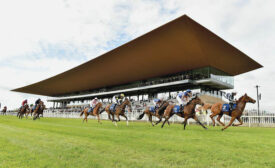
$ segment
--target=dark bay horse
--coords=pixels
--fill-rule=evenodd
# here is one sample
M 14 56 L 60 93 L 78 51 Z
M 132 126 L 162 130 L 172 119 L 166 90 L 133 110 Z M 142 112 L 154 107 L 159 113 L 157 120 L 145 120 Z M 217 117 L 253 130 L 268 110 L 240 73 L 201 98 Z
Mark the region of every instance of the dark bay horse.
M 2 114 L 5 115 L 6 115 L 7 109 L 7 107 L 5 105 L 2 111 Z
M 36 107 L 33 112 L 33 120 L 37 120 L 35 119 L 40 118 L 39 115 L 42 115 L 43 117 L 43 112 L 46 107 L 47 106 L 45 106 L 43 101 L 40 101 L 40 102 Z
M 152 126 L 154 126 L 153 122 L 152 121 L 152 117 L 154 116 L 158 118 L 160 120 L 156 122 L 155 125 L 156 125 L 162 121 L 162 116 L 163 118 L 164 111 L 167 107 L 169 104 L 169 102 L 167 101 L 162 101 L 160 106 L 155 112 L 151 112 L 150 110 L 150 106 L 147 106 L 142 114 L 140 114 L 138 118 L 137 119 L 137 120 L 141 120 L 144 116 L 145 114 L 147 115 L 150 122 L 151 122 Z M 169 120 L 168 123 L 169 125 Z
M 126 119 L 127 125 L 128 127 L 128 119 L 126 115 L 125 114 L 126 105 L 128 107 L 128 111 L 130 112 L 132 111 L 131 107 L 131 103 L 129 99 L 128 98 L 124 98 L 126 99 L 120 104 L 122 105 L 116 105 L 115 110 L 115 112 L 111 111 L 110 107 L 111 107 L 112 104 L 107 105 L 104 111 L 106 111 L 108 114 L 108 118 L 114 122 L 114 123 L 117 127 L 117 121 L 120 121 L 120 117 L 118 116 L 122 116 Z M 114 116 L 116 116 L 117 120 L 116 121 Z M 101 114 L 103 112 L 102 110 Z M 111 115 L 112 117 L 112 118 L 110 117 Z
M 179 112 L 180 113 L 175 113 L 174 110 L 175 105 L 169 105 L 166 109 L 164 113 L 164 116 L 165 120 L 162 125 L 162 129 L 165 124 L 170 118 L 171 117 L 175 114 L 179 116 L 180 117 L 184 118 L 184 122 L 181 124 L 184 124 L 184 129 L 185 129 L 187 122 L 188 119 L 191 118 L 192 118 L 198 123 L 205 129 L 207 129 L 199 120 L 197 116 L 196 115 L 195 109 L 198 104 L 203 106 L 204 104 L 198 96 L 196 96 L 190 100 L 184 107 L 183 111 Z
M 256 101 L 255 100 L 251 98 L 245 93 L 245 95 L 239 98 L 237 102 L 236 103 L 237 105 L 235 109 L 230 112 L 223 112 L 222 110 L 223 104 L 219 103 L 212 105 L 211 110 L 212 114 L 210 116 L 213 122 L 213 126 L 215 126 L 215 121 L 213 118 L 214 116 L 219 115 L 217 119 L 217 121 L 222 125 L 226 127 L 222 128 L 222 131 L 226 129 L 230 126 L 237 126 L 242 125 L 243 123 L 241 119 L 241 117 L 246 105 L 246 103 L 253 103 L 253 105 Z M 227 126 L 222 122 L 220 120 L 223 115 L 224 114 L 231 116 L 231 119 L 228 125 Z M 232 124 L 236 118 L 240 123 L 235 125 L 234 124 L 232 125 Z
M 81 117 L 84 113 L 85 114 L 85 118 L 84 116 L 83 123 L 86 119 L 86 123 L 87 123 L 87 119 L 89 115 L 96 116 L 97 116 L 98 122 L 99 123 L 101 124 L 99 115 L 102 110 L 103 112 L 104 108 L 102 107 L 102 103 L 100 102 L 99 101 L 93 109 L 93 111 L 89 112 L 88 113 L 89 108 L 88 107 L 83 110 L 80 115 Z
M 29 106 L 27 103 L 26 105 L 20 108 L 17 114 L 17 118 L 18 116 L 20 120 L 21 119 L 23 118 L 25 113 L 30 110 Z

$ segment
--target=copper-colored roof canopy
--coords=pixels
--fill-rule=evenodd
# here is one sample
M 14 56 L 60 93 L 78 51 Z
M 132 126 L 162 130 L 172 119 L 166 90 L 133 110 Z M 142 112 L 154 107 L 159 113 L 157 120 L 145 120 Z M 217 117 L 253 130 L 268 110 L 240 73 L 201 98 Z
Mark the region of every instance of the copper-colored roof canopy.
M 80 91 L 84 91 L 127 83 L 176 73 L 207 66 L 212 66 L 234 76 L 240 74 L 262 67 L 262 66 L 234 47 L 213 33 L 190 18 L 186 14 L 176 19 L 117 48 L 72 69 L 45 80 L 20 88 L 12 91 L 51 96 L 57 96 L 64 95 Z

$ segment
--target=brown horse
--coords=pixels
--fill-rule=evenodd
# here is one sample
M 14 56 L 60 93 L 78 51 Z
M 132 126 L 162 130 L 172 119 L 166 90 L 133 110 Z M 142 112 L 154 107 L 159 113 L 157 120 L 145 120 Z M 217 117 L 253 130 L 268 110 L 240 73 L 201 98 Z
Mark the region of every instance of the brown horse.
M 111 111 L 110 108 L 112 104 L 107 105 L 104 111 L 106 111 L 108 114 L 108 118 L 114 122 L 114 123 L 117 127 L 117 121 L 120 121 L 120 117 L 118 116 L 122 116 L 126 119 L 127 125 L 128 127 L 128 119 L 126 115 L 125 114 L 126 105 L 128 107 L 128 111 L 130 112 L 132 111 L 131 107 L 131 103 L 128 98 L 125 98 L 125 99 L 122 103 L 121 105 L 116 105 L 115 110 L 115 112 Z M 114 116 L 116 116 L 117 120 L 115 120 Z M 101 114 L 103 112 L 102 110 Z M 112 117 L 112 118 L 110 117 L 111 115 Z
M 160 120 L 156 122 L 155 125 L 156 125 L 162 121 L 162 116 L 163 118 L 164 111 L 167 107 L 169 104 L 169 102 L 167 101 L 162 101 L 160 106 L 155 112 L 151 112 L 150 110 L 150 106 L 147 106 L 142 114 L 140 114 L 138 118 L 137 119 L 137 120 L 141 120 L 144 116 L 145 114 L 147 115 L 150 122 L 151 122 L 152 126 L 154 126 L 153 122 L 152 121 L 152 116 L 154 116 L 158 118 Z M 169 120 L 168 123 L 170 126 Z
M 27 103 L 26 105 L 20 108 L 17 114 L 17 118 L 18 116 L 20 120 L 21 119 L 23 118 L 25 113 L 30 110 L 29 107 L 29 106 Z
M 5 105 L 2 111 L 2 115 L 6 115 L 7 109 L 7 107 Z
M 46 107 L 47 106 L 45 106 L 43 101 L 40 101 L 38 105 L 36 107 L 33 112 L 33 120 L 37 120 L 35 119 L 40 118 L 39 115 L 42 115 L 43 117 L 43 112 Z
M 222 126 L 226 126 L 223 128 L 222 127 L 222 131 L 226 129 L 230 126 L 237 126 L 242 125 L 243 123 L 241 119 L 242 114 L 245 108 L 247 102 L 253 103 L 253 105 L 256 101 L 248 96 L 246 93 L 245 95 L 239 98 L 236 104 L 237 104 L 236 108 L 230 112 L 223 112 L 222 109 L 223 104 L 219 103 L 212 105 L 211 110 L 212 114 L 210 116 L 213 122 L 213 126 L 215 126 L 215 121 L 213 118 L 214 116 L 219 115 L 217 118 L 217 120 Z M 228 125 L 227 126 L 222 122 L 220 120 L 223 115 L 224 114 L 231 116 L 231 119 Z M 236 118 L 240 123 L 235 125 L 234 124 L 232 125 L 232 124 Z
M 184 118 L 184 122 L 181 124 L 184 124 L 184 129 L 185 129 L 187 122 L 188 119 L 191 118 L 192 118 L 198 123 L 205 129 L 207 129 L 199 120 L 197 116 L 196 115 L 195 109 L 197 104 L 201 105 L 205 105 L 204 104 L 198 96 L 196 96 L 193 98 L 184 106 L 183 111 L 179 112 L 180 113 L 175 113 L 173 109 L 174 109 L 175 105 L 169 105 L 166 109 L 164 113 L 164 116 L 165 120 L 162 125 L 162 129 L 165 124 L 170 118 L 171 117 L 175 114 L 179 116 L 180 117 Z
M 202 106 L 198 107 L 198 111 L 202 112 L 203 111 L 208 111 L 206 110 L 211 109 L 212 105 L 210 104 L 205 104 Z
M 28 118 L 28 116 L 30 113 L 32 117 L 34 110 L 33 111 L 33 106 L 31 104 L 30 109 L 31 110 L 28 110 L 25 114 L 26 118 Z
M 102 108 L 102 103 L 100 102 L 99 101 L 95 107 L 94 107 L 92 112 L 88 112 L 89 108 L 88 107 L 83 110 L 80 115 L 81 117 L 84 113 L 85 115 L 85 116 L 83 120 L 84 123 L 85 119 L 87 124 L 87 119 L 89 115 L 96 116 L 97 116 L 98 122 L 99 123 L 101 124 L 100 119 L 100 115 L 99 117 L 100 112 L 104 110 L 103 106 Z

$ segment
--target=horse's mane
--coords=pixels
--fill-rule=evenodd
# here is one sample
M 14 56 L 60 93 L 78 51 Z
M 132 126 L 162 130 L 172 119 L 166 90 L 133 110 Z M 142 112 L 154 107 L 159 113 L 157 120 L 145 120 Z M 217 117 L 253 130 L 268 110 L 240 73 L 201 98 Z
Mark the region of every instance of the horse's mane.
M 186 106 L 190 104 L 193 100 L 197 99 L 199 97 L 196 95 L 190 99 L 186 105 Z
M 245 95 L 242 96 L 238 99 L 236 103 L 239 103 L 242 99 L 244 96 Z

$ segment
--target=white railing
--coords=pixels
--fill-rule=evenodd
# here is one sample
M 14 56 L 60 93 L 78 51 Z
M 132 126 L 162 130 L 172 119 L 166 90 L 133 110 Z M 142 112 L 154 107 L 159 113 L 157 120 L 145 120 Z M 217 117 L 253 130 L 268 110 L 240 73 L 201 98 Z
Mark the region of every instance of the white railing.
M 241 118 L 244 124 L 242 125 L 245 126 L 252 127 L 256 126 L 265 127 L 275 127 L 275 115 L 265 115 L 257 116 L 255 115 L 251 116 L 243 115 Z M 82 117 L 84 116 L 80 117 L 80 112 L 64 112 L 59 111 L 45 110 L 44 113 L 43 117 L 56 118 L 84 118 Z M 200 121 L 204 124 L 208 125 L 212 125 L 212 121 L 209 116 L 209 112 L 208 114 L 200 114 L 202 115 L 197 114 L 198 117 Z M 134 112 L 126 112 L 126 116 L 127 116 L 129 121 L 137 121 L 138 116 L 142 113 L 135 110 L 132 111 Z M 175 115 L 171 117 L 169 121 L 172 123 L 181 123 L 185 120 L 182 118 Z M 226 124 L 228 124 L 231 118 L 230 116 L 224 115 L 220 120 Z M 102 112 L 104 113 L 100 114 L 100 119 L 104 120 L 108 120 L 108 116 L 106 112 Z M 196 122 L 192 119 L 189 119 L 187 124 L 194 123 Z M 148 117 L 145 115 L 141 121 L 148 121 Z M 8 112 L 7 115 L 15 115 L 18 113 L 14 112 Z M 87 118 L 92 119 L 96 119 L 96 117 L 94 116 L 90 116 Z M 153 117 L 153 121 L 157 121 L 158 119 L 159 118 Z M 121 121 L 126 119 L 124 117 L 120 117 Z M 234 123 L 238 123 L 237 119 L 236 121 L 235 119 Z

